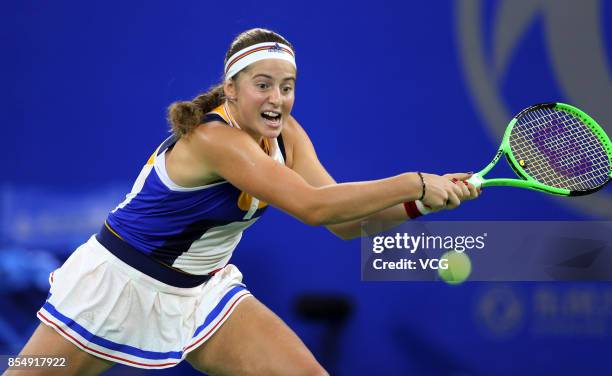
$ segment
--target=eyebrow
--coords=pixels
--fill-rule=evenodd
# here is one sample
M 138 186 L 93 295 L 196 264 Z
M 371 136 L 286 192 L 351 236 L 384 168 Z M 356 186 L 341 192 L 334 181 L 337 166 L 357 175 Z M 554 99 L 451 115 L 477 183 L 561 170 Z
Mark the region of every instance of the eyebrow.
M 274 78 L 272 76 L 265 74 L 261 73 L 251 77 L 254 79 L 261 76 L 262 77 L 273 80 L 272 79 Z M 283 79 L 283 81 L 291 80 L 296 81 L 296 79 L 294 76 L 290 76 Z

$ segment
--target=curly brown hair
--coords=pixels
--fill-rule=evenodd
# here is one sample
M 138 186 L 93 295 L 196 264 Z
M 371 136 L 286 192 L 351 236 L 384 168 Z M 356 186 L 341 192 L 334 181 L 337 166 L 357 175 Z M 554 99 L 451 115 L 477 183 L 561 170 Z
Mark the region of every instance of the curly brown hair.
M 191 132 L 196 126 L 200 124 L 204 115 L 212 110 L 222 104 L 225 99 L 223 87 L 223 82 L 213 86 L 207 91 L 198 95 L 190 101 L 178 101 L 171 104 L 168 108 L 167 118 L 175 135 L 179 137 L 183 136 Z M 236 37 L 232 42 L 225 56 L 224 65 L 232 55 L 241 50 L 255 44 L 267 42 L 276 42 L 281 43 L 293 48 L 293 46 L 282 36 L 270 30 L 259 28 L 255 28 L 243 32 Z M 232 80 L 236 79 L 240 73 L 232 78 Z

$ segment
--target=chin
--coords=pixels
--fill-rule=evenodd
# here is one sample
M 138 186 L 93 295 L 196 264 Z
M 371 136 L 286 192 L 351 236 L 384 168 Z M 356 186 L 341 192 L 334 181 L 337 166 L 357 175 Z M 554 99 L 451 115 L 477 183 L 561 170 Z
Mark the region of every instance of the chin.
M 262 131 L 262 136 L 266 138 L 275 138 L 279 136 L 281 133 L 283 128 L 282 126 L 276 129 L 266 129 L 263 133 Z
M 278 137 L 281 133 L 283 128 L 284 128 L 284 121 L 282 121 L 279 127 L 275 128 L 271 127 L 266 124 L 265 123 L 260 125 L 260 133 L 263 137 L 268 138 L 274 138 Z

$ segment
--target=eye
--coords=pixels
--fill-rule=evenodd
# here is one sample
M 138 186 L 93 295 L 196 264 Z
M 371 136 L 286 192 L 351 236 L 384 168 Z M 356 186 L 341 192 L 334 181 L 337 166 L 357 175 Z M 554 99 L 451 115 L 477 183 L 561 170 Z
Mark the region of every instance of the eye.
M 293 91 L 293 87 L 291 86 L 286 86 L 282 88 L 283 92 L 287 93 L 291 93 L 289 92 Z
M 270 87 L 269 86 L 267 83 L 257 83 L 256 86 L 257 87 L 260 89 L 264 90 Z

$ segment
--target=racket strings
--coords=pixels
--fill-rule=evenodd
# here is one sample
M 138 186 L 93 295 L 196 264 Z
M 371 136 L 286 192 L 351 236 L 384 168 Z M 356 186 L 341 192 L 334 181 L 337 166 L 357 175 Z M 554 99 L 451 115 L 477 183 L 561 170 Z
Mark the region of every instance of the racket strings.
M 516 160 L 524 171 L 534 179 L 549 186 L 576 191 L 584 191 L 596 188 L 606 183 L 609 179 L 610 161 L 604 147 L 588 126 L 575 116 L 565 111 L 545 108 L 528 112 L 518 119 L 512 130 L 509 140 L 511 150 Z
M 570 187 L 586 189 L 593 188 L 587 184 L 589 179 L 598 179 L 597 168 L 593 169 L 593 161 L 589 158 L 592 154 L 593 148 L 597 146 L 598 140 L 594 137 L 589 138 L 590 132 L 584 134 L 585 127 L 576 119 L 565 113 L 558 114 L 549 110 L 540 117 L 536 116 L 531 120 L 524 123 L 535 123 L 539 125 L 546 124 L 546 128 L 537 130 L 533 133 L 532 142 L 537 146 L 537 151 L 545 155 L 545 162 L 539 161 L 538 169 L 547 168 L 549 173 L 551 168 L 556 174 L 549 176 L 554 184 L 561 184 L 566 183 Z M 578 133 L 571 134 L 568 129 L 578 130 Z M 595 165 L 603 160 L 595 158 Z M 576 142 L 577 137 L 583 144 Z M 579 128 L 568 128 L 570 126 Z

